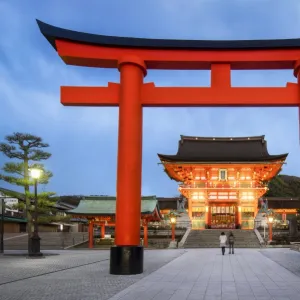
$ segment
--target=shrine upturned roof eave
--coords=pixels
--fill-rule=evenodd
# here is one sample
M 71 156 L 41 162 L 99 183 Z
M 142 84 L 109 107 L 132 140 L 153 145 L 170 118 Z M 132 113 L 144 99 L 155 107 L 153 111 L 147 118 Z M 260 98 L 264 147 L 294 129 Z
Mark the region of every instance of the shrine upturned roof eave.
M 279 161 L 283 162 L 288 155 L 288 153 L 273 155 L 268 154 L 267 142 L 264 135 L 247 137 L 206 137 L 184 136 L 182 134 L 178 144 L 178 149 L 176 155 L 157 154 L 163 163 L 173 162 L 174 163 L 178 162 L 183 163 L 201 163 L 218 164 L 222 163 L 226 164 L 247 163 L 276 163 Z
M 165 39 L 157 39 L 141 38 L 125 37 L 101 35 L 75 31 L 62 28 L 50 25 L 39 20 L 36 20 L 41 32 L 56 51 L 56 39 L 92 45 L 104 46 L 106 47 L 129 48 L 177 50 L 251 50 L 286 49 L 300 49 L 300 38 L 290 39 L 276 39 L 254 40 L 187 40 Z
M 238 158 L 234 156 L 225 158 L 219 157 L 194 157 L 186 156 L 170 155 L 158 154 L 158 156 L 163 163 L 170 163 L 205 164 L 234 164 L 253 163 L 251 164 L 259 163 L 257 164 L 268 163 L 282 161 L 286 159 L 288 155 L 288 153 L 284 154 L 278 155 L 271 155 L 264 157 L 259 157 L 251 159 L 248 157 L 240 157 Z

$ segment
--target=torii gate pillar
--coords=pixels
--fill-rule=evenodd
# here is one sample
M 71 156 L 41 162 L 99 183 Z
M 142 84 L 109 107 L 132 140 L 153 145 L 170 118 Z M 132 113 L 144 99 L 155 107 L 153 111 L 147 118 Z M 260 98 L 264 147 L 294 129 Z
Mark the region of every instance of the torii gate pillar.
M 143 272 L 143 248 L 140 244 L 141 195 L 142 159 L 142 133 L 143 127 L 142 116 L 141 91 L 143 82 L 143 78 L 146 73 L 146 65 L 136 57 L 126 57 L 119 61 L 120 81 L 121 86 L 119 97 L 119 125 L 118 148 L 117 173 L 117 190 L 116 213 L 115 242 L 116 246 L 111 248 L 110 272 L 113 274 L 138 274 Z

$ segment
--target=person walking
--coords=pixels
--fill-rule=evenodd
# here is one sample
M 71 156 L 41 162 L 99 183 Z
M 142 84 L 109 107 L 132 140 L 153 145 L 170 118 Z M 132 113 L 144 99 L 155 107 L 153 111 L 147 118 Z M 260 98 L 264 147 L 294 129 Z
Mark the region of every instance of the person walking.
M 234 254 L 234 244 L 235 238 L 232 232 L 230 231 L 228 238 L 229 248 L 229 254 Z
M 222 232 L 219 238 L 220 244 L 220 246 L 222 250 L 222 255 L 226 254 L 225 253 L 225 249 L 227 240 L 227 237 L 224 232 Z

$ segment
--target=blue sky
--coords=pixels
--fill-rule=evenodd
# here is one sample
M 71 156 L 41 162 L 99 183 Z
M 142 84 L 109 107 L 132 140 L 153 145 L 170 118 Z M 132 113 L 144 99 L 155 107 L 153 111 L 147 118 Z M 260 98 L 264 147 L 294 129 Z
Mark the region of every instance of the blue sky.
M 300 37 L 300 0 L 146 0 L 142 1 L 120 0 L 99 1 L 59 0 L 28 1 L 0 0 L 0 117 L 0 141 L 6 135 L 18 131 L 39 135 L 50 144 L 51 159 L 46 162 L 46 167 L 54 173 L 54 177 L 46 188 L 61 195 L 74 194 L 115 194 L 117 144 L 118 112 L 116 108 L 65 107 L 60 104 L 59 85 L 100 86 L 119 81 L 118 71 L 77 67 L 65 65 L 40 33 L 35 20 L 36 18 L 53 25 L 74 30 L 107 35 L 153 38 L 196 39 L 251 39 L 296 38 Z M 284 174 L 300 176 L 298 110 L 293 108 L 144 108 L 143 175 L 142 191 L 144 195 L 155 194 L 159 196 L 174 196 L 178 194 L 176 182 L 169 180 L 159 163 L 157 153 L 170 154 L 176 153 L 180 134 L 203 136 L 237 136 L 266 135 L 270 154 L 290 153 L 283 169 Z M 210 73 L 202 71 L 149 71 L 144 82 L 154 82 L 158 86 L 208 86 Z M 296 82 L 291 71 L 240 71 L 232 73 L 232 85 L 237 86 L 284 86 L 287 81 Z M 0 167 L 8 159 L 0 155 Z M 0 181 L 0 186 L 13 188 Z

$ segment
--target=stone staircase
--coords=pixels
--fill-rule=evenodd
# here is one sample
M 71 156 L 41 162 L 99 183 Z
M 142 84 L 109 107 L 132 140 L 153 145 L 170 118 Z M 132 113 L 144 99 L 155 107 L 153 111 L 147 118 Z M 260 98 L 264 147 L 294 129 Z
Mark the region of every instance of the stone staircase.
M 176 227 L 187 228 L 191 227 L 191 221 L 187 213 L 185 212 L 181 214 L 179 218 L 177 218 L 177 220 Z
M 185 248 L 216 248 L 220 247 L 219 238 L 221 232 L 225 232 L 226 235 L 228 235 L 230 231 L 232 231 L 235 237 L 235 248 L 260 248 L 260 244 L 258 239 L 255 233 L 251 230 L 225 230 L 211 229 L 205 230 L 191 230 L 183 246 Z
M 73 233 L 63 232 L 40 232 L 39 235 L 41 239 L 40 244 L 41 242 L 41 250 L 57 250 L 72 246 L 79 243 L 82 243 L 88 240 L 88 233 L 86 232 Z M 4 234 L 4 250 L 27 250 L 28 244 L 28 234 Z

